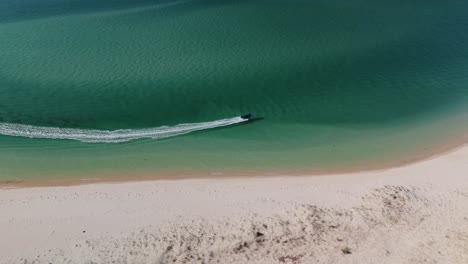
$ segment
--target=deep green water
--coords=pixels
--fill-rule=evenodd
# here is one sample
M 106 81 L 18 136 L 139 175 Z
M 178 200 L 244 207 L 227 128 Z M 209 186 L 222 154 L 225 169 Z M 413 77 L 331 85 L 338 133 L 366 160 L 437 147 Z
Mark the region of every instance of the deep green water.
M 0 179 L 29 179 L 67 177 L 89 177 L 93 175 L 209 173 L 237 172 L 262 173 L 292 173 L 365 167 L 369 164 L 396 162 L 413 158 L 461 135 L 468 126 L 468 2 L 370 0 L 264 0 L 219 1 L 205 0 L 178 1 L 118 0 L 5 0 L 0 2 L 0 122 L 9 128 L 24 129 L 21 125 L 79 129 L 83 131 L 127 129 L 131 131 L 187 123 L 210 122 L 254 111 L 261 118 L 256 121 L 161 139 L 142 139 L 119 143 L 88 143 L 70 140 L 0 136 Z

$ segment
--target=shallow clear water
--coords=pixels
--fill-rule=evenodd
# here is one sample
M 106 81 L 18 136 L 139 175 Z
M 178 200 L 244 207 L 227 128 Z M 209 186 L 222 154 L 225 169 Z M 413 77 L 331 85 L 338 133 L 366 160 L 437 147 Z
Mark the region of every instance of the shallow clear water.
M 0 174 L 3 179 L 85 177 L 90 175 L 147 173 L 152 174 L 205 173 L 219 172 L 290 173 L 364 167 L 368 164 L 404 161 L 455 138 L 466 131 L 468 107 L 468 3 L 460 0 L 449 4 L 438 1 L 377 1 L 363 0 L 351 3 L 341 0 L 210 1 L 206 0 L 181 1 L 37 0 L 20 1 L 7 0 L 0 4 L 0 123 Z M 121 143 L 94 143 L 57 139 L 15 137 L 1 129 L 14 127 L 24 136 L 24 127 L 43 127 L 93 133 L 97 130 L 123 130 L 132 132 L 190 123 L 211 122 L 237 116 L 254 111 L 259 120 L 162 139 L 139 139 Z

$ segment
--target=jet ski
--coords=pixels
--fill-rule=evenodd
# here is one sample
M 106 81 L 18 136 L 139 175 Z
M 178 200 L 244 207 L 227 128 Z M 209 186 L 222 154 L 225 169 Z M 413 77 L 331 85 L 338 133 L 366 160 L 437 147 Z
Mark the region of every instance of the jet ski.
M 241 118 L 245 120 L 248 120 L 254 117 L 254 113 L 247 113 L 249 114 L 242 115 Z

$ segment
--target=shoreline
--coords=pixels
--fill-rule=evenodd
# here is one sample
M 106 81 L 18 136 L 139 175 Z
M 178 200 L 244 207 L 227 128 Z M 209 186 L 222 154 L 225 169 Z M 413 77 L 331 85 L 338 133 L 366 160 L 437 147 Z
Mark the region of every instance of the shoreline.
M 358 173 L 365 173 L 380 172 L 392 169 L 403 168 L 411 165 L 430 160 L 449 154 L 463 148 L 468 145 L 468 131 L 465 131 L 455 140 L 441 144 L 435 147 L 434 150 L 416 155 L 413 158 L 402 161 L 389 161 L 379 164 L 375 164 L 364 166 L 356 166 L 356 168 L 324 170 L 309 170 L 299 173 L 269 172 L 271 173 L 253 172 L 206 173 L 185 174 L 175 174 L 155 175 L 150 172 L 140 173 L 136 176 L 120 175 L 116 176 L 114 172 L 102 173 L 98 175 L 109 174 L 109 176 L 99 177 L 64 179 L 23 180 L 6 180 L 0 181 L 0 189 L 28 188 L 41 187 L 49 187 L 70 186 L 109 183 L 122 183 L 133 182 L 154 181 L 175 180 L 173 181 L 193 179 L 208 179 L 212 180 L 261 178 L 282 177 L 285 175 L 294 177 L 326 176 L 351 174 Z
M 203 179 L 169 180 L 119 183 L 105 183 L 59 187 L 25 188 L 5 189 L 0 192 L 0 211 L 5 217 L 0 218 L 0 263 L 203 263 L 366 263 L 468 263 L 468 252 L 465 245 L 468 241 L 468 184 L 466 177 L 468 170 L 468 145 L 444 155 L 409 166 L 376 172 L 362 172 L 329 176 L 294 177 L 290 176 L 241 179 L 237 178 L 219 180 Z

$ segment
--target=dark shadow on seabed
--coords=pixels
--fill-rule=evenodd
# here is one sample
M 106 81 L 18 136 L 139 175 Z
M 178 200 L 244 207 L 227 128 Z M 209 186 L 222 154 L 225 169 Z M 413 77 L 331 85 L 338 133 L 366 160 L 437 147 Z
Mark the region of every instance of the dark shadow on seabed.
M 27 0 L 23 1 L 13 0 L 2 0 L 0 3 L 0 23 L 5 22 L 14 22 L 32 19 L 37 19 L 50 17 L 60 15 L 76 14 L 94 12 L 140 7 L 171 2 L 171 0 L 134 0 L 130 1 L 126 0 L 47 0 Z
M 24 21 L 34 19 L 40 19 L 62 15 L 71 15 L 120 10 L 145 7 L 149 7 L 157 5 L 183 2 L 179 0 L 92 0 L 24 0 L 20 1 L 16 0 L 2 0 L 0 3 L 0 23 Z M 210 6 L 236 3 L 249 0 L 188 0 L 187 3 L 191 6 L 186 6 L 190 9 L 195 8 L 203 8 L 203 6 L 210 5 Z

